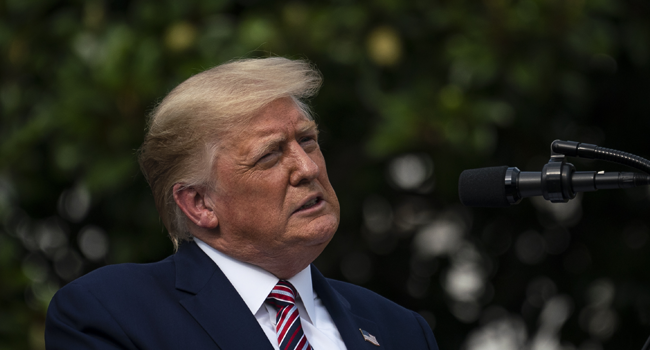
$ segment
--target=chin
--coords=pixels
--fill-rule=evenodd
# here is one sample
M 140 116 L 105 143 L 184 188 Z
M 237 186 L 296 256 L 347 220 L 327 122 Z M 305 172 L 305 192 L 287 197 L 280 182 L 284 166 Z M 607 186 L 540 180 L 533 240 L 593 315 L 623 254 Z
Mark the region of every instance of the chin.
M 333 215 L 325 215 L 327 216 L 322 216 L 317 219 L 313 221 L 306 227 L 305 231 L 309 232 L 308 235 L 308 245 L 326 245 L 331 240 L 335 233 L 338 227 L 339 221 L 338 217 Z

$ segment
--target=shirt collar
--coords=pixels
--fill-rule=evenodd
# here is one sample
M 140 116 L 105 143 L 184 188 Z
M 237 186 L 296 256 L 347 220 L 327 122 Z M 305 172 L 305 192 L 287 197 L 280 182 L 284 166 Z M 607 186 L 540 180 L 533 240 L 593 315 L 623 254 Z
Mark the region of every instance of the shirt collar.
M 258 266 L 243 262 L 233 258 L 215 249 L 199 239 L 194 237 L 196 243 L 218 266 L 239 294 L 250 310 L 255 315 L 263 305 L 267 297 L 279 280 L 276 276 Z M 311 274 L 311 270 L 309 266 L 287 280 L 296 288 L 307 314 L 300 317 L 307 317 L 311 323 L 315 318 L 314 294 Z

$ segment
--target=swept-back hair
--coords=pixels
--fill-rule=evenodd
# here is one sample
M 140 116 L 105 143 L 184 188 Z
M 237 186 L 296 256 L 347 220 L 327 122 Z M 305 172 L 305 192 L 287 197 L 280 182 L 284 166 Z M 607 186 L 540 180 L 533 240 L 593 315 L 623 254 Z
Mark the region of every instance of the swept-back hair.
M 173 196 L 173 185 L 180 184 L 185 188 L 195 186 L 210 186 L 213 182 L 213 162 L 219 151 L 220 142 L 230 129 L 248 124 L 255 113 L 272 101 L 285 97 L 291 98 L 308 119 L 313 119 L 306 100 L 317 93 L 322 81 L 321 75 L 309 62 L 278 57 L 260 59 L 245 59 L 228 62 L 190 77 L 175 88 L 158 104 L 149 117 L 148 128 L 142 145 L 139 150 L 140 167 L 152 190 L 157 209 L 176 249 L 181 242 L 191 238 L 187 224 L 187 219 L 175 202 Z

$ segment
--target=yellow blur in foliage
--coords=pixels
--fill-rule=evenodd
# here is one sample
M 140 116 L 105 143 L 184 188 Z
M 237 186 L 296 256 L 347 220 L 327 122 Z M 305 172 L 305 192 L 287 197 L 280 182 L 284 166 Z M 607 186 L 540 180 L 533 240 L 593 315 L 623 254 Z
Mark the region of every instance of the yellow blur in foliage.
M 400 61 L 402 54 L 402 44 L 398 33 L 393 28 L 386 26 L 381 26 L 372 30 L 368 36 L 367 45 L 370 58 L 376 64 L 380 66 L 391 66 L 395 65 Z

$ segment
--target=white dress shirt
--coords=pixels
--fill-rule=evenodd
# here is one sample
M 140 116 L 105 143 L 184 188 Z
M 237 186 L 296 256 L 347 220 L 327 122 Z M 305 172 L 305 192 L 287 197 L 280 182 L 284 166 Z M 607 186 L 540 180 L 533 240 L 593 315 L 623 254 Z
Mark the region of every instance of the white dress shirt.
M 218 266 L 234 287 L 257 320 L 264 332 L 275 349 L 279 350 L 275 328 L 276 310 L 265 302 L 267 297 L 280 279 L 269 272 L 257 266 L 239 261 L 211 247 L 206 243 L 195 237 L 195 241 L 198 245 Z M 329 313 L 313 289 L 310 266 L 309 266 L 288 280 L 297 289 L 296 303 L 299 313 L 303 330 L 313 350 L 346 349 L 344 342 Z

